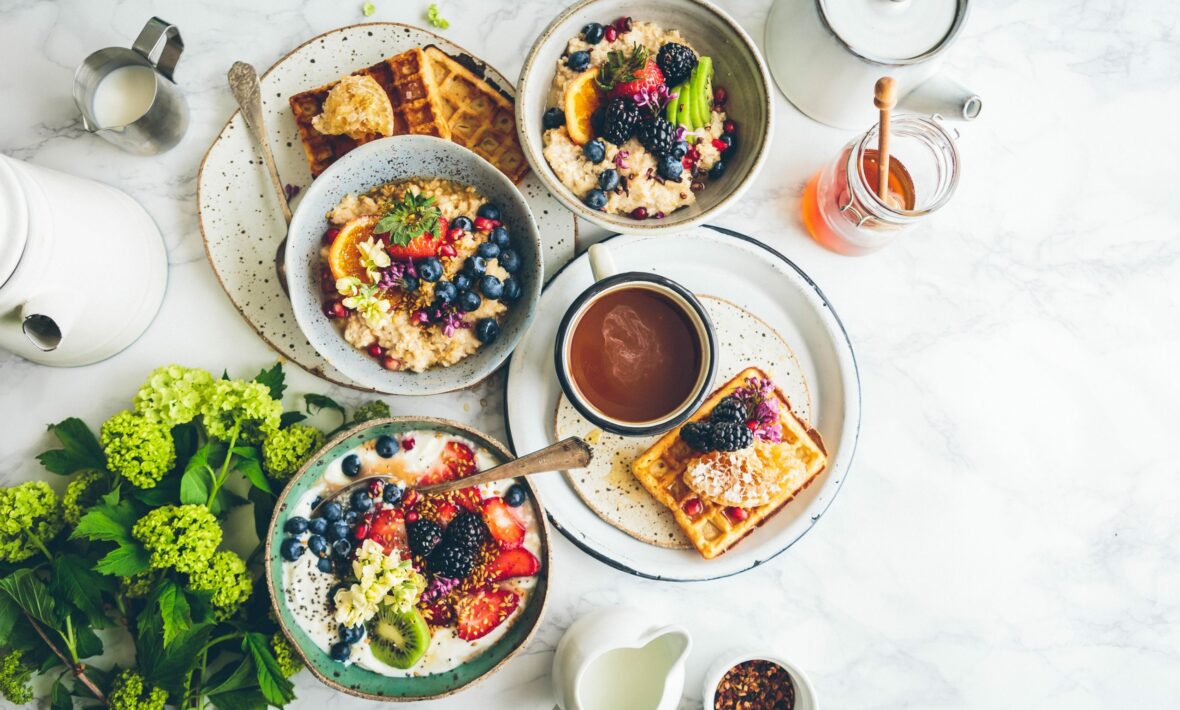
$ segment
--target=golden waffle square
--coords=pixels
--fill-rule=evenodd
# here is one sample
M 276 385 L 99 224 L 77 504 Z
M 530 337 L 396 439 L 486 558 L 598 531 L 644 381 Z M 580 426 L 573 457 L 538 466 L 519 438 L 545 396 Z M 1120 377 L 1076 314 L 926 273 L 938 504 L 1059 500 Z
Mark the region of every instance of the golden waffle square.
M 664 435 L 632 463 L 632 472 L 648 492 L 671 510 L 677 523 L 701 555 L 707 559 L 715 558 L 730 548 L 777 512 L 815 479 L 826 466 L 827 454 L 819 434 L 796 416 L 782 391 L 776 387 L 773 395 L 779 400 L 784 443 L 789 444 L 800 459 L 805 462 L 806 475 L 786 486 L 767 504 L 747 509 L 748 517 L 737 522 L 725 514 L 725 507 L 700 497 L 685 484 L 683 476 L 692 460 L 700 455 L 681 440 L 678 427 Z M 721 399 L 735 392 L 751 377 L 770 379 L 760 369 L 751 367 L 744 370 L 711 395 L 688 421 L 704 420 Z M 697 516 L 689 516 L 683 509 L 683 503 L 694 497 L 701 500 L 702 510 Z
M 445 120 L 430 63 L 421 49 L 413 48 L 353 74 L 371 76 L 385 91 L 389 97 L 394 113 L 394 135 L 417 134 L 450 138 L 450 131 Z M 374 133 L 357 140 L 345 135 L 323 135 L 313 127 L 312 120 L 322 112 L 323 103 L 336 81 L 324 86 L 294 95 L 288 99 L 302 140 L 313 179 L 322 173 L 326 168 L 353 148 L 384 136 Z
M 436 84 L 444 118 L 450 133 L 451 140 L 471 150 L 490 162 L 515 183 L 519 182 L 528 171 L 528 165 L 521 148 L 516 130 L 513 102 L 497 89 L 466 66 L 434 45 L 425 48 Z

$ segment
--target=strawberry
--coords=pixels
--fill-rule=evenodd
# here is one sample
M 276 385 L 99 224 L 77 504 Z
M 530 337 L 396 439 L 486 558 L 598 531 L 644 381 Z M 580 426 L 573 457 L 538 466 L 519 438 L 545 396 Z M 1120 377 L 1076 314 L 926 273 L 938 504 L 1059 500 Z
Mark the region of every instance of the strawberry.
M 392 510 L 386 509 L 375 516 L 368 530 L 367 539 L 372 539 L 383 546 L 388 555 L 396 549 L 405 557 L 410 555 L 404 520 Z
M 480 512 L 483 499 L 478 487 L 469 487 L 455 491 L 452 495 L 452 500 L 458 505 L 468 511 L 473 512 Z
M 525 528 L 517 519 L 509 506 L 499 496 L 483 500 L 482 507 L 483 517 L 493 538 L 497 541 L 502 549 L 511 549 L 519 547 L 523 542 L 525 534 Z
M 454 504 L 448 501 L 438 506 L 436 513 L 439 523 L 445 526 L 449 524 L 459 512 L 458 507 Z
M 402 246 L 391 244 L 386 248 L 392 259 L 401 261 L 436 256 L 443 243 L 434 233 L 424 232 L 423 234 L 412 239 L 408 244 Z
M 630 53 L 619 50 L 609 51 L 607 59 L 600 67 L 597 82 L 600 87 L 608 92 L 608 98 L 625 96 L 634 100 L 639 93 L 646 93 L 650 97 L 660 87 L 665 85 L 665 79 L 655 60 L 651 59 L 647 48 L 637 44 Z
M 421 485 L 427 485 L 455 480 L 470 475 L 476 471 L 474 452 L 467 445 L 454 441 L 448 441 L 443 450 L 440 463 L 433 466 L 420 480 Z
M 540 562 L 534 555 L 524 548 L 517 548 L 503 551 L 491 562 L 488 569 L 489 581 L 494 582 L 516 577 L 530 577 L 536 575 L 540 568 Z
M 419 609 L 428 623 L 433 626 L 450 626 L 454 621 L 454 611 L 450 605 L 443 602 L 443 600 L 437 600 L 427 603 L 420 603 Z
M 455 614 L 457 621 L 457 636 L 463 640 L 472 641 L 485 636 L 506 620 L 516 609 L 519 603 L 519 596 L 510 590 L 485 587 L 460 598 L 455 605 Z

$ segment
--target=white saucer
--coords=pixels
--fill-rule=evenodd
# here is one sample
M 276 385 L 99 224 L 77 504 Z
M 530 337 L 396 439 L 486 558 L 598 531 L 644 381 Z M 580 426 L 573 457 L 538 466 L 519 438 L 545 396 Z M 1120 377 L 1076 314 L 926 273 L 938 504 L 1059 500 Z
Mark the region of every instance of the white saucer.
M 754 568 L 787 549 L 812 527 L 835 498 L 851 465 L 860 425 L 860 384 L 850 340 L 831 306 L 815 283 L 788 259 L 756 240 L 729 230 L 705 226 L 669 236 L 615 236 L 606 241 L 619 271 L 649 271 L 674 279 L 696 293 L 724 299 L 757 316 L 787 342 L 794 352 L 811 396 L 812 424 L 820 433 L 830 454 L 828 468 L 802 493 L 732 549 L 714 560 L 704 560 L 696 551 L 651 545 L 619 530 L 588 507 L 561 472 L 531 478 L 554 526 L 581 549 L 611 566 L 639 576 L 670 581 L 700 581 L 733 575 Z M 558 323 L 571 301 L 593 282 L 588 261 L 584 253 L 556 275 L 544 289 L 534 322 L 511 358 L 506 385 L 506 421 L 511 445 L 518 454 L 537 450 L 554 442 L 553 417 L 561 392 L 554 369 L 553 352 Z

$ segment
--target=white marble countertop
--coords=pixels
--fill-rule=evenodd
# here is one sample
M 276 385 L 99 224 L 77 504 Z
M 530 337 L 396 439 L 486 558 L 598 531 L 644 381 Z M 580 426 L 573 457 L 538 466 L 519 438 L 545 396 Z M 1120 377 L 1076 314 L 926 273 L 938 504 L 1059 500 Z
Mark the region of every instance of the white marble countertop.
M 1180 182 L 1176 117 L 1180 104 L 1180 6 L 1168 0 L 994 0 L 978 2 L 947 64 L 987 101 L 982 119 L 962 129 L 963 179 L 952 205 L 891 248 L 867 259 L 842 258 L 819 249 L 803 232 L 796 214 L 803 182 L 850 137 L 802 118 L 781 96 L 772 158 L 746 199 L 718 222 L 766 241 L 792 258 L 825 289 L 853 336 L 864 386 L 864 420 L 854 473 L 822 523 L 788 553 L 741 577 L 704 584 L 664 584 L 636 579 L 598 563 L 557 535 L 551 603 L 542 628 L 525 652 L 485 684 L 431 707 L 541 708 L 547 705 L 552 649 L 573 618 L 602 605 L 635 605 L 686 625 L 696 637 L 682 708 L 699 707 L 703 670 L 723 647 L 737 643 L 775 646 L 809 672 L 825 708 L 1176 708 L 1180 703 L 1180 450 L 1174 402 L 1180 401 L 1180 225 L 1171 193 Z M 93 367 L 55 371 L 0 353 L 0 480 L 47 477 L 31 457 L 48 446 L 45 425 L 74 414 L 95 424 L 122 407 L 150 367 L 173 361 L 246 376 L 276 359 L 225 298 L 206 261 L 195 216 L 195 175 L 199 159 L 233 108 L 223 75 L 234 58 L 265 67 L 312 34 L 363 20 L 360 1 L 3 0 L 0 5 L 0 152 L 115 184 L 143 202 L 166 235 L 172 271 L 163 310 L 145 336 L 122 355 Z M 153 13 L 179 25 L 187 45 L 177 76 L 192 106 L 192 126 L 180 147 L 154 160 L 130 156 L 83 132 L 70 95 L 72 69 L 94 48 L 127 44 Z M 442 0 L 449 37 L 515 77 L 525 48 L 558 8 L 546 0 Z M 424 400 L 390 399 L 395 412 L 453 417 L 503 435 L 498 379 L 475 391 Z M 306 673 L 298 677 L 299 707 L 377 707 L 331 692 Z M 423 23 L 426 0 L 377 0 L 373 19 Z M 760 42 L 769 0 L 723 2 Z M 363 399 L 291 367 L 289 392 L 325 392 L 353 403 Z

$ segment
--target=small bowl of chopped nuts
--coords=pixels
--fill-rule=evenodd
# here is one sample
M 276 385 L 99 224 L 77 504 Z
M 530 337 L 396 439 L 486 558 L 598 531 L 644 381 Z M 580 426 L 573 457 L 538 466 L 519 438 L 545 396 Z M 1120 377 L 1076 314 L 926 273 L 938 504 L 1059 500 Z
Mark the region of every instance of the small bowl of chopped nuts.
M 748 708 L 760 710 L 815 710 L 819 707 L 816 691 L 799 668 L 779 656 L 762 652 L 755 649 L 732 649 L 718 658 L 706 674 L 703 694 L 704 710 L 735 710 Z

